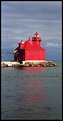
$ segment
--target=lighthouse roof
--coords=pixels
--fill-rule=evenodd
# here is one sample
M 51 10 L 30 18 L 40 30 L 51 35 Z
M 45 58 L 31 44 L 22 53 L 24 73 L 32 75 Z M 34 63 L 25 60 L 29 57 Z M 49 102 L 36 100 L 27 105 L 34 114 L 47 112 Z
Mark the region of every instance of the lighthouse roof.
M 39 35 L 37 31 L 34 35 L 37 35 L 35 36 Z
M 34 35 L 34 37 L 39 37 L 39 35 L 37 31 Z

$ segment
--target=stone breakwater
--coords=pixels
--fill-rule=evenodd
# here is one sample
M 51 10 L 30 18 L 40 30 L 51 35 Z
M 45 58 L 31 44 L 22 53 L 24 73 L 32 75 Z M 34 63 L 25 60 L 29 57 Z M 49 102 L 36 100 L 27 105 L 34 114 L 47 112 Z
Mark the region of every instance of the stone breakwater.
M 14 60 L 14 62 L 8 61 L 2 61 L 1 63 L 1 67 L 53 67 L 57 65 L 57 64 L 52 61 L 24 61 L 20 64 L 19 62 L 15 62 Z

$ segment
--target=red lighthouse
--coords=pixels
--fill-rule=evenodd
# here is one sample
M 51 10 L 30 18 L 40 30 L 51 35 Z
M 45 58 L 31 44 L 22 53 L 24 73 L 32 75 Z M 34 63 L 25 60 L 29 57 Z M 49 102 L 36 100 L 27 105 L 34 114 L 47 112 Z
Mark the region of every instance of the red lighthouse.
M 24 61 L 35 61 L 33 60 L 41 61 L 46 59 L 45 55 L 46 53 L 45 49 L 43 47 L 42 48 L 40 44 L 41 40 L 40 36 L 39 35 L 37 31 L 32 38 L 32 40 L 30 40 L 30 37 L 28 40 L 24 41 L 22 41 L 18 43 L 19 45 L 14 51 L 14 60 L 17 61 L 21 62 Z

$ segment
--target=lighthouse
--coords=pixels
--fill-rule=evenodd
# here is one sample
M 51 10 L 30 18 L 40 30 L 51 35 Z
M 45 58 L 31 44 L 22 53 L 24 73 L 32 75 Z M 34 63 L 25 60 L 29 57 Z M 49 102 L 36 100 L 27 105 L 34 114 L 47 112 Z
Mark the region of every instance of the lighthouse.
M 39 35 L 37 31 L 34 35 L 34 37 L 32 37 L 32 41 L 33 41 L 38 45 L 40 46 L 41 37 L 40 39 Z
M 18 47 L 14 50 L 14 61 L 17 61 L 21 63 L 23 61 L 35 61 L 33 60 L 38 61 L 46 60 L 46 52 L 45 48 L 41 47 L 41 41 L 42 41 L 37 31 L 32 38 L 31 40 L 29 36 L 29 39 L 25 41 L 21 41 L 18 43 Z

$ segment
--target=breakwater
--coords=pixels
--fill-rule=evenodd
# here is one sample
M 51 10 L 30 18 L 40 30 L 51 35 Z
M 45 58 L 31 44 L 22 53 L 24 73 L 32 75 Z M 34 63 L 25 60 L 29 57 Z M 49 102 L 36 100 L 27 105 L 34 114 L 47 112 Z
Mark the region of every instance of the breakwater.
M 20 63 L 16 61 L 10 62 L 12 61 L 2 61 L 1 63 L 1 67 L 31 67 L 29 66 L 33 67 L 33 66 L 37 67 L 41 66 L 39 67 L 53 67 L 57 65 L 57 64 L 52 61 L 22 61 L 22 63 Z

